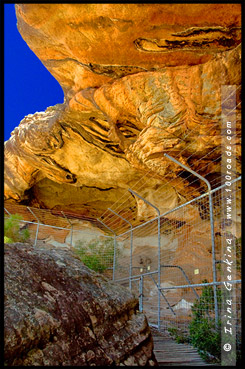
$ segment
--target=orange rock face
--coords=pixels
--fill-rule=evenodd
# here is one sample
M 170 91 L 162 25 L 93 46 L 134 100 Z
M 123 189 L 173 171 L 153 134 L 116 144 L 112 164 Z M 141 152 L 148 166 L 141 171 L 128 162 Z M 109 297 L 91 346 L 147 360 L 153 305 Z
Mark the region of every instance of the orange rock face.
M 186 199 L 185 181 L 178 181 L 176 175 L 181 169 L 166 159 L 163 154 L 170 152 L 176 154 L 180 161 L 205 176 L 210 173 L 219 178 L 220 172 L 221 85 L 240 85 L 241 71 L 241 6 L 237 4 L 17 4 L 16 9 L 19 31 L 26 42 L 64 89 L 65 103 L 48 108 L 45 112 L 28 115 L 13 132 L 10 140 L 5 143 L 5 199 L 12 200 L 46 208 L 72 209 L 89 216 L 98 216 L 122 196 L 129 187 L 134 187 L 144 173 L 150 172 L 151 176 L 140 193 L 152 201 L 163 211 L 172 208 L 178 204 L 179 195 Z M 145 220 L 152 210 L 144 211 L 137 199 L 132 197 L 124 206 L 136 216 L 139 212 Z M 238 156 L 240 151 L 239 133 L 240 129 L 239 108 L 237 114 L 238 139 L 235 143 Z M 166 184 L 164 195 L 157 193 L 157 187 L 170 180 L 175 187 Z M 213 151 L 212 157 L 206 160 L 201 158 Z M 238 89 L 236 98 L 239 104 L 240 94 Z M 237 172 L 241 166 L 237 161 Z
M 232 4 L 192 4 L 77 4 L 18 4 L 16 8 L 19 31 L 30 47 L 60 83 L 65 90 L 78 91 L 87 87 L 97 87 L 113 79 L 140 72 L 158 70 L 167 66 L 193 65 L 203 63 L 211 59 L 216 53 L 228 50 L 237 46 L 241 40 L 241 6 Z

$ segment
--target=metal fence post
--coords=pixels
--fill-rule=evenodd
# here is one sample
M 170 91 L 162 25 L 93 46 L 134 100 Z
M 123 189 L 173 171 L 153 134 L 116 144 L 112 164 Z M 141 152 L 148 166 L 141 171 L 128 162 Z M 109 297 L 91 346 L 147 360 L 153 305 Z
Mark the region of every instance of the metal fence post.
M 71 241 L 70 242 L 72 247 L 72 241 L 73 227 L 72 223 L 70 221 L 66 216 L 62 210 L 61 212 L 68 222 L 70 224 L 71 228 Z
M 111 232 L 114 234 L 114 247 L 113 264 L 113 281 L 115 280 L 115 276 L 116 264 L 116 248 L 117 244 L 116 239 L 117 236 L 115 232 L 99 219 L 97 217 L 97 221 L 98 221 Z
M 38 221 L 36 233 L 35 239 L 34 246 L 36 246 L 38 236 L 39 228 L 40 223 L 41 223 L 38 218 L 34 213 L 28 206 L 27 208 L 37 220 Z
M 130 225 L 130 230 L 131 228 L 130 235 L 130 261 L 129 280 L 129 287 L 131 291 L 132 289 L 132 279 L 131 281 L 132 275 L 132 261 L 133 243 L 133 231 L 132 229 L 133 227 L 131 223 L 113 210 L 109 208 L 107 209 L 119 217 Z
M 8 214 L 9 215 L 11 216 L 12 215 L 4 206 L 4 209 Z
M 161 284 L 161 232 L 160 215 L 160 211 L 157 207 L 141 196 L 134 191 L 129 188 L 128 191 L 130 192 L 141 199 L 146 203 L 152 207 L 156 210 L 158 215 L 157 219 L 158 221 L 158 329 L 160 332 L 160 327 L 161 303 L 161 290 L 160 292 Z
M 169 155 L 165 153 L 164 156 L 182 167 L 197 177 L 205 182 L 208 188 L 209 203 L 210 217 L 211 234 L 212 252 L 212 256 L 213 276 L 213 280 L 214 284 L 213 287 L 214 293 L 215 321 L 216 329 L 218 326 L 218 309 L 217 292 L 217 288 L 216 284 L 217 280 L 216 273 L 216 269 L 215 248 L 215 238 L 214 227 L 213 208 L 212 197 L 211 186 L 208 180 L 202 176 L 186 166 L 174 158 Z
M 143 312 L 143 277 L 141 274 L 139 281 L 139 311 L 142 312 Z

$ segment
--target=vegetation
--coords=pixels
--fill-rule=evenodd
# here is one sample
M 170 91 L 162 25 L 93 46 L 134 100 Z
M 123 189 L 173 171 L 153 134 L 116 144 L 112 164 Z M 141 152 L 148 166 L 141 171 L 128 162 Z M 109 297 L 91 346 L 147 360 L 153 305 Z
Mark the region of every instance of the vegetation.
M 12 243 L 13 242 L 9 237 L 5 236 L 4 237 L 4 243 Z
M 108 268 L 113 267 L 114 249 L 114 239 L 106 239 L 104 240 L 96 239 L 89 242 L 79 241 L 76 244 L 75 251 L 81 260 L 86 266 L 95 271 L 102 273 Z
M 21 219 L 22 221 L 22 217 L 18 214 L 13 214 L 8 217 L 5 217 L 4 222 L 4 242 L 10 243 L 17 242 L 25 242 L 28 240 L 30 236 L 29 231 L 26 227 L 21 229 L 20 224 Z
M 192 307 L 193 318 L 189 326 L 189 332 L 184 332 L 180 329 L 174 327 L 168 329 L 169 332 L 178 343 L 189 343 L 196 347 L 201 357 L 206 361 L 215 363 L 220 361 L 221 357 L 221 324 L 220 319 L 217 327 L 215 326 L 214 307 L 214 295 L 212 286 L 205 286 L 202 290 L 202 294 L 199 299 L 196 300 Z M 217 288 L 217 294 L 219 312 L 221 308 L 221 290 Z M 201 282 L 203 283 L 207 283 L 207 279 Z
M 202 294 L 192 307 L 193 319 L 189 326 L 190 334 L 190 341 L 198 350 L 200 354 L 206 361 L 210 361 L 211 358 L 214 361 L 220 361 L 221 357 L 221 321 L 219 320 L 217 326 L 215 326 L 214 307 L 214 297 L 213 286 L 204 286 L 202 292 Z M 221 290 L 217 288 L 217 293 L 218 309 L 220 313 L 221 307 Z M 207 279 L 201 282 L 203 283 L 207 283 Z
M 168 331 L 172 337 L 176 340 L 177 343 L 189 343 L 190 341 L 189 336 L 187 332 L 183 332 L 182 330 L 175 327 L 170 327 L 172 328 L 168 328 Z

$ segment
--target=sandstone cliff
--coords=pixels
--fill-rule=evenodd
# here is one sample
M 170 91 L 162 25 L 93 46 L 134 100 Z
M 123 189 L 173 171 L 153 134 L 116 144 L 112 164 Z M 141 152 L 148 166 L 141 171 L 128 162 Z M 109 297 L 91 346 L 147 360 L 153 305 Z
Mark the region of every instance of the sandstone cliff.
M 223 84 L 240 85 L 241 31 L 240 4 L 23 4 L 17 4 L 16 9 L 19 31 L 29 46 L 62 86 L 65 96 L 64 103 L 24 118 L 5 144 L 5 199 L 44 208 L 71 209 L 76 213 L 97 217 L 123 195 L 129 187 L 133 187 L 145 173 L 149 174 L 141 193 L 159 207 L 162 212 L 174 207 L 179 203 L 179 199 L 189 199 L 186 189 L 187 181 L 175 178 L 181 169 L 166 159 L 162 154 L 170 152 L 202 175 L 220 177 L 220 164 L 221 88 Z M 136 217 L 142 210 L 136 198 L 129 196 L 125 204 L 125 209 Z M 238 160 L 240 155 L 239 133 L 240 129 L 239 107 L 237 117 L 237 137 L 236 147 Z M 156 191 L 158 186 L 170 180 L 171 184 L 165 186 L 164 196 Z M 240 103 L 240 93 L 238 89 L 236 103 Z M 239 160 L 236 171 L 240 172 Z M 212 155 L 203 159 L 210 151 Z M 150 216 L 146 211 L 143 217 Z

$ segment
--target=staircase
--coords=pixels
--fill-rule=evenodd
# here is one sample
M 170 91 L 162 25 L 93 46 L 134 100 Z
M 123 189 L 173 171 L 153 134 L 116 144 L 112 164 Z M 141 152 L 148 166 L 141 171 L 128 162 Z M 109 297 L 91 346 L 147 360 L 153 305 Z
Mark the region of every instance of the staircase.
M 200 356 L 195 348 L 188 344 L 180 344 L 173 340 L 166 334 L 160 332 L 152 328 L 152 332 L 154 344 L 154 353 L 159 366 L 210 366 L 215 364 L 209 364 L 204 361 Z

